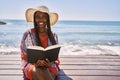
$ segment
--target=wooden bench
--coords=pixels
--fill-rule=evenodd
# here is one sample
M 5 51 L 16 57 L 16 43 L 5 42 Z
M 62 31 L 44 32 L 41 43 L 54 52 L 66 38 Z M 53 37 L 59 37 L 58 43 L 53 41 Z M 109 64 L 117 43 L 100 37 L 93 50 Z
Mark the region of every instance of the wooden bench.
M 109 56 L 99 55 L 101 56 L 93 55 L 94 56 L 90 55 L 86 56 L 80 55 L 82 56 L 78 55 L 76 56 L 74 55 L 61 55 L 60 58 L 61 63 L 60 65 L 61 71 L 59 73 L 59 80 L 120 80 L 120 56 Z M 21 65 L 20 59 L 20 55 L 2 55 L 1 53 L 0 58 L 0 80 L 23 80 L 21 68 L 20 70 L 20 63 Z

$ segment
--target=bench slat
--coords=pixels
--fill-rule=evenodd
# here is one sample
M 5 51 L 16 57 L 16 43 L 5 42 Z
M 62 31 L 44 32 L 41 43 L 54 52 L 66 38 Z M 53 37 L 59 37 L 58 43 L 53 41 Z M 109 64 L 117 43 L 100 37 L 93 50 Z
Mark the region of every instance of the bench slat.
M 94 70 L 98 70 L 96 69 L 101 70 L 120 70 L 120 66 L 112 66 L 98 65 L 86 65 L 88 66 L 84 65 L 60 65 L 60 68 L 63 69 L 75 69 L 76 70 L 81 69 L 85 70 L 83 69 L 92 70 L 90 69 Z M 4 65 L 0 65 L 0 70 L 14 70 L 18 69 L 19 71 L 21 69 L 20 65 L 7 65 L 9 66 Z
M 82 75 L 86 76 L 84 75 L 91 76 L 120 76 L 120 71 L 104 70 L 73 70 L 69 69 L 71 70 L 61 70 L 59 73 L 59 75 L 66 75 L 66 74 L 70 76 L 84 76 Z M 22 75 L 22 71 L 20 70 L 0 70 L 0 75 Z
M 70 55 L 60 55 L 60 59 L 61 63 L 60 68 L 62 69 L 64 69 L 59 72 L 59 80 L 107 80 L 105 79 L 112 80 L 120 80 L 120 56 L 109 56 L 99 55 L 101 56 L 94 55 L 96 56 L 90 55 L 87 56 L 83 55 L 76 56 Z M 0 55 L 0 80 L 23 80 L 22 76 L 22 72 L 20 68 L 20 64 L 21 64 L 20 60 L 20 56 L 19 54 L 17 55 Z
M 60 75 L 59 80 L 120 80 L 120 77 L 118 76 L 61 76 Z M 0 80 L 23 80 L 23 77 L 21 76 L 0 76 Z

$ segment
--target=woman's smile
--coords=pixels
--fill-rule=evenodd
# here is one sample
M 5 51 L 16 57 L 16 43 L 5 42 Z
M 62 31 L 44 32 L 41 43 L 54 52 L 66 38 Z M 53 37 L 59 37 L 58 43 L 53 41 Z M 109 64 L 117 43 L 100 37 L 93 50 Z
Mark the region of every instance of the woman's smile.
M 48 30 L 46 30 L 47 18 L 48 20 L 46 13 L 40 12 L 40 11 L 36 13 L 35 17 L 35 21 L 39 30 L 39 33 L 44 33 Z

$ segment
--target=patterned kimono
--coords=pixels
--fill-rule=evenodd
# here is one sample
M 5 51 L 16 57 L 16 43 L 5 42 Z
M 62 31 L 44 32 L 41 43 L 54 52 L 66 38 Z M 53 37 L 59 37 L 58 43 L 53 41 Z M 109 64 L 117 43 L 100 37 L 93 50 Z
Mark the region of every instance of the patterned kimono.
M 27 77 L 28 80 L 32 80 L 32 75 L 31 77 L 32 70 L 34 67 L 35 66 L 27 62 L 27 56 L 26 47 L 29 46 L 35 46 L 36 44 L 35 38 L 36 40 L 34 29 L 29 29 L 31 30 L 26 31 L 23 36 L 21 42 L 20 46 L 21 52 L 21 62 L 22 62 L 21 66 L 23 73 L 26 79 Z M 60 62 L 58 61 L 60 60 L 56 60 L 49 69 L 49 71 L 53 72 L 53 73 L 56 77 L 58 75 L 59 67 L 58 66 Z M 55 39 L 55 40 L 57 43 L 58 45 L 58 39 L 56 34 L 54 32 L 53 35 Z M 49 39 L 48 40 L 48 46 L 51 46 L 52 45 Z

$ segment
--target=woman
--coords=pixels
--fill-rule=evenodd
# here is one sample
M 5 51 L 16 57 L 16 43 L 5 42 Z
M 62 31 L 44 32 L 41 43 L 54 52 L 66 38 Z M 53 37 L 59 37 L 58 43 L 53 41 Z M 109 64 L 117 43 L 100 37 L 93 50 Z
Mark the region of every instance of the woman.
M 58 19 L 58 15 L 55 13 L 49 13 L 49 11 L 47 7 L 45 6 L 40 6 L 36 8 L 31 8 L 27 9 L 26 14 L 26 18 L 28 22 L 33 22 L 34 24 L 34 28 L 30 29 L 26 32 L 25 32 L 21 41 L 21 46 L 20 44 L 21 52 L 22 65 L 22 69 L 24 76 L 24 80 L 56 80 L 57 78 L 58 73 L 59 69 L 58 64 L 59 66 L 59 60 L 58 60 L 54 62 L 50 62 L 48 59 L 44 60 L 38 60 L 35 64 L 31 64 L 27 62 L 27 53 L 26 48 L 29 46 L 41 46 L 45 48 L 48 46 L 56 44 L 58 44 L 58 42 L 57 35 L 51 31 L 51 27 L 50 26 L 56 23 Z

